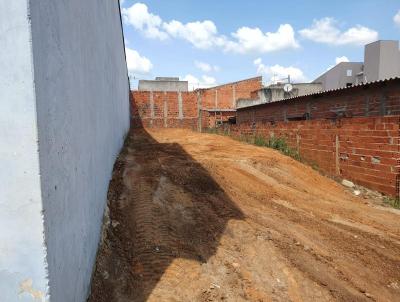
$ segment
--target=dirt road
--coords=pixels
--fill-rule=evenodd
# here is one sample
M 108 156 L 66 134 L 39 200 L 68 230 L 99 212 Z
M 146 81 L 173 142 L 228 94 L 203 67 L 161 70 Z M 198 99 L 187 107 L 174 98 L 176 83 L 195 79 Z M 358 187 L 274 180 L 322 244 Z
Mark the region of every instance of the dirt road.
M 137 132 L 131 135 L 116 165 L 109 193 L 110 220 L 106 229 L 106 237 L 99 253 L 92 288 L 91 302 L 166 301 L 400 301 L 400 211 L 376 206 L 364 199 L 353 195 L 338 184 L 302 164 L 269 149 L 244 144 L 222 136 L 195 133 L 185 130 L 159 130 L 148 132 Z

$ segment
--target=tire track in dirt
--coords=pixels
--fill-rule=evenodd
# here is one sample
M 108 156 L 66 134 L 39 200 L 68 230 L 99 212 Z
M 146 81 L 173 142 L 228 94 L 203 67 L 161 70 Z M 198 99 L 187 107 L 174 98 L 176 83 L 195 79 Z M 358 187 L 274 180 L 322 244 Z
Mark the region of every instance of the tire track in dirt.
M 89 301 L 351 301 L 400 301 L 400 215 L 378 208 L 367 201 L 353 196 L 337 184 L 305 166 L 272 150 L 246 145 L 224 137 L 194 133 L 186 130 L 169 129 L 146 132 L 131 133 L 116 165 L 109 193 L 110 223 L 105 226 L 106 235 L 99 253 Z

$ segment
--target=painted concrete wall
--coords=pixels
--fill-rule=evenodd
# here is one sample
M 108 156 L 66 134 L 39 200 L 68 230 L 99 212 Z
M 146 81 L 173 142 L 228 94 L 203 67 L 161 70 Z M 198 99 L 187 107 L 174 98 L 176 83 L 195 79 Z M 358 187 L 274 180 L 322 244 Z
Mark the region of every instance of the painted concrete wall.
M 177 92 L 175 91 L 187 92 L 188 90 L 188 83 L 187 81 L 165 80 L 139 80 L 138 89 L 140 91 L 158 91 Z
M 367 82 L 386 79 L 394 77 L 398 77 L 400 74 L 400 59 L 399 42 L 394 40 L 381 40 L 366 45 L 364 55 L 365 59 L 365 66 L 364 70 L 365 78 Z
M 323 90 L 329 90 L 346 87 L 347 83 L 355 84 L 356 82 L 357 74 L 361 72 L 363 67 L 363 63 L 359 62 L 341 62 L 335 66 L 313 81 L 313 83 L 322 83 Z M 351 76 L 347 76 L 347 70 L 351 70 Z
M 50 297 L 51 301 L 61 302 L 86 301 L 99 240 L 109 181 L 111 177 L 114 162 L 123 144 L 125 136 L 129 128 L 129 88 L 118 0 L 71 0 L 65 1 L 43 0 L 30 0 L 30 10 L 32 21 L 33 56 L 37 106 L 40 159 L 41 186 L 43 199 L 45 234 L 46 238 Z
M 278 101 L 285 99 L 315 93 L 323 90 L 323 86 L 322 83 L 292 83 L 292 89 L 289 93 L 284 91 L 284 84 L 274 84 L 263 88 L 258 91 L 258 95 L 261 103 L 266 103 Z M 253 105 L 248 105 L 251 106 Z
M 22 0 L 18 1 L 0 1 L 0 177 L 0 301 L 81 302 L 86 301 L 99 240 L 108 187 L 114 162 L 123 144 L 124 138 L 129 128 L 129 89 L 118 0 L 71 0 L 65 1 L 43 0 Z
M 28 15 L 28 1 L 0 1 L 0 160 L 0 301 L 14 302 L 44 301 L 47 287 L 42 213 L 37 136 L 35 96 L 34 91 L 30 36 L 30 27 Z
M 238 99 L 236 102 L 236 108 L 242 108 L 257 105 L 264 103 L 266 102 L 263 99 L 259 98 L 257 99 Z

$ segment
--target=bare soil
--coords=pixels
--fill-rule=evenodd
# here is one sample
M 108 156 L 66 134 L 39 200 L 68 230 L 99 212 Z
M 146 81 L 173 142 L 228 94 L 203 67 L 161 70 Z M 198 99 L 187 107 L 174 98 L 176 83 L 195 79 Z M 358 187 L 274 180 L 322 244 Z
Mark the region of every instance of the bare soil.
M 172 301 L 400 301 L 400 211 L 379 206 L 369 200 L 355 196 L 339 184 L 304 165 L 273 150 L 241 143 L 225 137 L 182 130 L 163 130 L 153 131 L 133 130 L 116 164 L 109 192 L 109 220 L 105 225 L 103 242 L 99 252 L 92 285 L 91 302 Z

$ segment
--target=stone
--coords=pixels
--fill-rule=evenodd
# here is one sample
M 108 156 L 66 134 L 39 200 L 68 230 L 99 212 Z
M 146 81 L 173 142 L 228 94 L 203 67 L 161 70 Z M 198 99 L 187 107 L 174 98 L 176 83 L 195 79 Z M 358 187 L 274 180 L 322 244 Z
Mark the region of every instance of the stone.
M 343 179 L 342 181 L 342 185 L 349 188 L 353 188 L 355 186 L 353 182 L 349 181 L 350 180 Z

